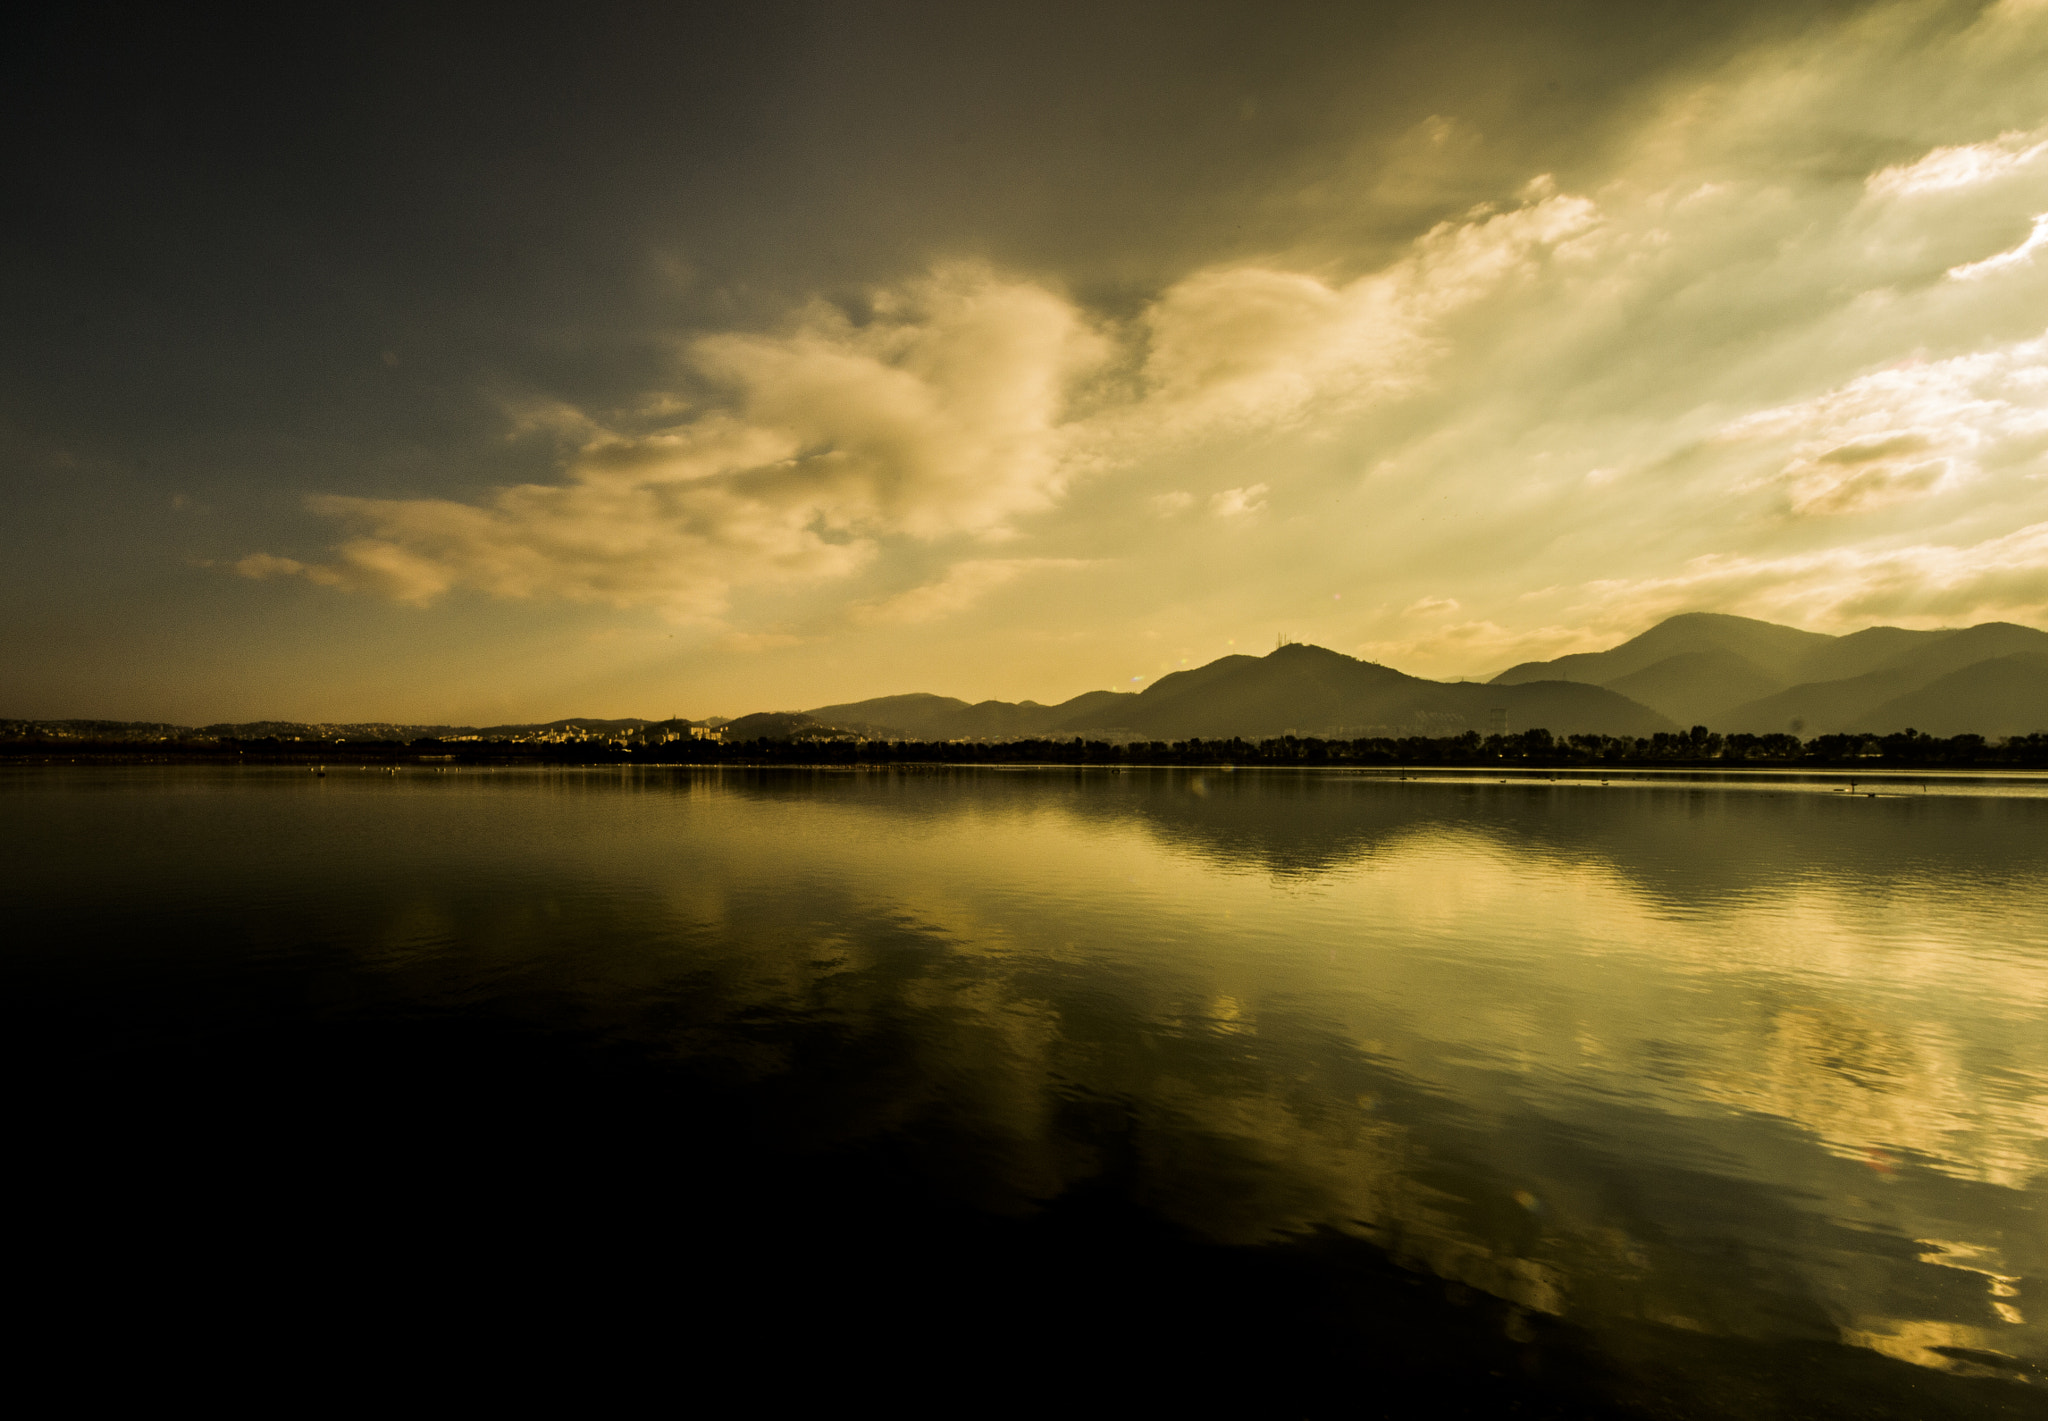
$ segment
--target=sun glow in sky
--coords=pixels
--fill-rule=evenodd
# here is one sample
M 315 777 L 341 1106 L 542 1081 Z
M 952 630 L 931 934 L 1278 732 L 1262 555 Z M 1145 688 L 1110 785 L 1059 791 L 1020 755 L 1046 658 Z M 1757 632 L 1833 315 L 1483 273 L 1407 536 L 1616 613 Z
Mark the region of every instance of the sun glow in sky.
M 2048 4 L 1867 5 L 763 6 L 717 12 L 488 10 L 471 22 L 367 12 L 349 26 L 192 24 L 112 10 L 54 18 L 11 60 L 7 114 L 23 164 L 4 268 L 7 715 L 492 721 L 570 715 L 744 714 L 905 691 L 1052 701 L 1292 637 L 1444 678 L 1611 644 L 1679 610 L 1730 611 L 1827 631 L 2048 617 Z

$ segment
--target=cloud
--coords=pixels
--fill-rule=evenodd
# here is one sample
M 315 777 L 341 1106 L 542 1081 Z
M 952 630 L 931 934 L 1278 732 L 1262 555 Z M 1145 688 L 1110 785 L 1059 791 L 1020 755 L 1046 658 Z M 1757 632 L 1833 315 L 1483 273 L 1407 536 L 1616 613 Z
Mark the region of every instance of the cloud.
M 1356 647 L 1360 657 L 1403 669 L 1429 665 L 1436 674 L 1452 673 L 1470 676 L 1494 673 L 1525 661 L 1549 659 L 1576 651 L 1595 650 L 1612 643 L 1585 627 L 1544 626 L 1526 629 L 1508 629 L 1488 619 L 1441 625 L 1423 635 L 1372 640 Z
M 1218 518 L 1238 518 L 1263 510 L 1269 490 L 1267 483 L 1261 483 L 1248 486 L 1228 489 L 1211 496 L 1210 505 L 1212 513 Z
M 1647 618 L 1700 606 L 1823 627 L 1861 626 L 1877 618 L 1938 624 L 2048 613 L 2048 521 L 1967 545 L 1923 543 L 1889 548 L 1847 547 L 1779 558 L 1715 555 L 1699 557 L 1673 577 L 1591 583 L 1587 589 L 1604 610 L 1626 605 Z
M 2033 219 L 2032 229 L 2025 241 L 2011 249 L 1980 260 L 1951 267 L 1947 274 L 1950 279 L 1966 281 L 1983 279 L 2022 263 L 2031 262 L 2033 253 L 2048 243 L 2048 214 L 2036 214 Z
M 1871 193 L 1886 196 L 1939 192 L 1971 186 L 2006 177 L 2028 166 L 2048 151 L 2048 142 L 2038 134 L 2013 130 L 1981 143 L 1937 147 L 1912 163 L 1888 166 L 1870 175 L 1865 184 Z
M 1442 319 L 1535 270 L 1544 256 L 1597 224 L 1593 204 L 1537 182 L 1522 205 L 1437 225 L 1391 266 L 1337 287 L 1306 274 L 1251 266 L 1207 269 L 1169 287 L 1119 334 L 1054 291 L 977 265 L 942 266 L 926 279 L 871 293 L 867 320 L 815 301 L 780 334 L 716 333 L 689 343 L 689 365 L 727 396 L 723 405 L 655 434 L 626 435 L 559 401 L 528 399 L 507 405 L 512 433 L 549 432 L 578 446 L 564 483 L 506 487 L 480 501 L 315 496 L 310 508 L 353 529 L 329 563 L 260 566 L 424 606 L 460 586 L 499 596 L 654 606 L 680 618 L 716 618 L 734 586 L 844 579 L 866 566 L 893 540 L 1006 539 L 1019 518 L 1054 508 L 1077 477 L 1129 468 L 1166 440 L 1222 424 L 1248 430 L 1288 424 L 1316 407 L 1354 408 L 1422 389 Z M 1071 397 L 1116 354 L 1118 337 L 1142 354 L 1137 392 L 1076 418 Z M 1270 488 L 1264 483 L 1216 494 L 1209 506 L 1222 518 L 1258 512 Z M 1166 492 L 1151 503 L 1161 516 L 1183 511 L 1193 496 Z
M 1915 361 L 1863 375 L 1806 400 L 1755 412 L 1729 423 L 1715 436 L 1719 443 L 1786 448 L 1793 455 L 1783 466 L 1756 482 L 1781 486 L 1795 515 L 1822 515 L 1855 512 L 1920 498 L 1976 476 L 1982 465 L 2020 462 L 2033 455 L 2048 432 L 2048 334 L 2035 339 L 1937 361 Z
M 714 643 L 719 649 L 740 654 L 751 654 L 784 649 L 803 644 L 808 638 L 786 632 L 768 631 L 728 632 L 719 636 Z
M 775 330 L 714 332 L 685 344 L 689 379 L 639 409 L 671 409 L 667 428 L 639 434 L 565 405 L 529 401 L 513 420 L 563 441 L 563 475 L 470 500 L 317 498 L 348 535 L 327 559 L 245 558 L 246 576 L 297 575 L 422 603 L 456 590 L 656 607 L 678 617 L 718 618 L 736 587 L 813 588 L 817 604 L 876 628 L 965 614 L 1003 584 L 1111 545 L 1130 548 L 1111 619 L 1233 617 L 1261 598 L 1288 617 L 1306 588 L 1348 579 L 1346 601 L 1316 595 L 1332 643 L 1472 662 L 1555 653 L 1693 606 L 1834 626 L 1854 616 L 2012 615 L 2040 606 L 2033 534 L 2048 518 L 2048 262 L 2048 112 L 2048 13 L 1999 6 L 1960 24 L 1903 5 L 1874 7 L 1646 93 L 1630 128 L 1579 165 L 1581 191 L 1529 174 L 1360 271 L 1342 244 L 1190 266 L 1116 317 L 1087 310 L 1046 281 L 960 264 L 869 294 L 863 313 L 813 302 Z M 1439 124 L 1416 131 L 1413 184 L 1449 194 L 1427 165 L 1479 162 L 1485 136 Z M 1577 629 L 1532 587 L 1577 597 Z M 1075 497 L 1088 484 L 1127 480 L 1119 498 Z M 947 572 L 903 593 L 904 565 Z M 1385 197 L 1360 179 L 1359 221 Z M 1254 517 L 1276 499 L 1295 518 Z
M 258 553 L 246 556 L 232 564 L 233 570 L 243 577 L 259 581 L 288 576 L 304 576 L 316 582 L 332 585 L 340 580 L 330 569 L 311 566 L 295 559 Z
M 1045 558 L 969 560 L 954 564 L 940 579 L 878 601 L 855 605 L 854 620 L 870 624 L 921 624 L 951 616 L 975 604 L 991 591 L 1029 573 L 1068 570 L 1095 565 L 1090 560 Z
M 1195 273 L 1165 290 L 1142 315 L 1144 396 L 1124 425 L 1142 437 L 1187 436 L 1219 428 L 1284 424 L 1333 407 L 1343 409 L 1412 393 L 1428 384 L 1429 367 L 1446 349 L 1442 323 L 1505 286 L 1534 277 L 1546 259 L 1599 224 L 1598 210 L 1587 198 L 1558 194 L 1545 178 L 1529 189 L 1530 202 L 1506 211 L 1483 210 L 1435 226 L 1390 266 L 1337 286 L 1303 272 L 1248 265 L 1218 267 Z
M 259 553 L 246 556 L 233 564 L 234 570 L 242 576 L 255 580 L 266 580 L 273 577 L 303 574 L 308 565 L 293 559 Z
M 1321 554 L 1371 565 L 1386 609 L 1448 594 L 1493 619 L 1495 647 L 1552 630 L 1613 641 L 1678 610 L 1728 610 L 1840 631 L 1888 618 L 1924 625 L 2044 614 L 2037 529 L 2048 516 L 2048 268 L 2038 255 L 2048 198 L 2048 93 L 2037 81 L 2048 52 L 2048 10 L 1997 10 L 1954 30 L 1900 5 L 1731 61 L 1725 70 L 1675 87 L 1596 187 L 1598 224 L 1449 328 L 1457 340 L 1433 357 L 1431 391 L 1399 419 L 1355 424 L 1361 480 L 1344 500 L 1363 515 L 1323 540 Z M 1471 669 L 1465 647 L 1408 633 L 1390 612 L 1359 628 L 1383 652 L 1447 671 Z M 1521 604 L 1529 587 L 1562 587 L 1573 606 Z M 1258 450 L 1278 489 L 1288 460 Z
M 690 346 L 691 365 L 727 393 L 728 406 L 651 435 L 617 433 L 557 404 L 522 409 L 518 424 L 585 434 L 564 483 L 505 487 L 481 502 L 319 496 L 311 509 L 356 529 L 329 564 L 285 568 L 286 558 L 259 563 L 265 576 L 289 571 L 423 605 L 460 586 L 502 597 L 553 597 L 623 606 L 655 606 L 684 619 L 716 616 L 735 585 L 843 579 L 869 562 L 885 539 L 1002 538 L 1016 516 L 1052 505 L 1066 489 L 1059 428 L 1069 388 L 1104 358 L 1106 346 L 1073 305 L 1053 292 L 973 267 L 948 267 L 904 288 L 875 293 L 870 318 L 861 323 L 822 302 L 804 310 L 784 334 L 707 336 Z

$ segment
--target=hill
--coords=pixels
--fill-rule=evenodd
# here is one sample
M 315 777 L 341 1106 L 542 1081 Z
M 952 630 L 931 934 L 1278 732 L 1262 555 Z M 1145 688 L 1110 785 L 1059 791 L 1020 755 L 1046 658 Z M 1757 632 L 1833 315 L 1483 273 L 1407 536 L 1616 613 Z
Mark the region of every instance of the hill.
M 1107 709 L 1070 726 L 1079 731 L 1119 729 L 1151 739 L 1228 738 L 1263 739 L 1291 733 L 1326 738 L 1355 738 L 1377 735 L 1451 734 L 1484 729 L 1490 711 L 1503 708 L 1517 730 L 1540 724 L 1556 733 L 1646 734 L 1675 728 L 1668 720 L 1618 694 L 1598 687 L 1551 682 L 1500 688 L 1429 681 L 1320 647 L 1290 644 L 1264 657 L 1235 656 L 1162 678 L 1127 705 Z
M 2048 722 L 2048 654 L 2020 654 L 1979 661 L 1881 705 L 1865 717 L 1875 726 L 1909 728 L 1940 737 L 1976 733 L 1995 738 L 2032 733 Z
M 1056 704 L 965 700 L 921 692 L 704 722 L 585 718 L 484 727 L 266 721 L 193 727 L 110 721 L 0 721 L 0 743 L 144 745 L 254 740 L 405 743 L 418 739 L 633 745 L 668 743 L 698 727 L 723 726 L 726 741 L 827 739 L 994 742 L 1081 737 L 1113 741 L 1264 740 L 1288 735 L 1329 740 L 1448 736 L 1496 730 L 1641 737 L 1702 724 L 1724 733 L 1819 735 L 1917 731 L 1941 737 L 1975 734 L 1993 739 L 2048 731 L 2048 632 L 2005 622 L 1924 631 L 1880 626 L 1836 637 L 1742 617 L 1697 613 L 1675 616 L 1608 650 L 1516 665 L 1485 684 L 1432 681 L 1320 647 L 1288 644 L 1263 657 L 1237 654 L 1162 677 L 1141 692 L 1092 691 Z
M 1502 687 L 1551 679 L 1591 682 L 1634 699 L 1681 724 L 1704 724 L 1725 732 L 1819 734 L 1957 726 L 1955 733 L 2022 734 L 2048 725 L 2048 698 L 2028 701 L 2030 680 L 2023 667 L 1954 679 L 1956 673 L 2006 658 L 2048 655 L 2048 633 L 2010 623 L 1987 623 L 1967 628 L 1927 630 L 1875 627 L 1844 636 L 1831 636 L 1740 617 L 1699 613 L 1678 615 L 1607 651 L 1520 664 L 1494 679 Z
M 1609 688 L 1680 722 L 1718 724 L 1728 709 L 1777 690 L 1783 684 L 1748 658 L 1723 648 L 1677 653 L 1604 684 Z
M 1671 721 L 1613 692 L 1592 685 L 1542 682 L 1503 688 L 1429 681 L 1319 647 L 1290 644 L 1264 657 L 1235 655 L 1163 677 L 1141 693 L 1091 692 L 1051 707 L 1035 703 L 967 702 L 929 695 L 909 695 L 820 707 L 806 713 L 813 720 L 900 738 L 1003 738 L 1080 736 L 1119 739 L 1265 739 L 1287 734 L 1346 739 L 1377 735 L 1449 735 L 1486 728 L 1491 712 L 1502 709 L 1515 730 L 1540 726 L 1556 733 L 1648 734 L 1677 728 Z M 737 721 L 727 736 L 740 736 Z
M 761 712 L 742 716 L 728 722 L 724 727 L 724 734 L 730 741 L 828 739 L 851 733 L 861 733 L 857 728 L 826 722 L 808 714 L 797 712 Z
M 914 693 L 818 707 L 803 713 L 815 720 L 879 738 L 926 740 L 983 739 L 995 740 L 1042 737 L 1071 722 L 1137 698 L 1128 693 L 1095 690 L 1050 707 L 1030 700 L 1014 703 L 991 700 L 977 703 L 925 693 Z
M 1675 656 L 1717 653 L 1723 658 L 1736 658 L 1780 686 L 1804 678 L 1798 668 L 1838 638 L 1752 619 L 1719 614 L 1691 613 L 1674 616 L 1608 651 L 1570 655 L 1550 661 L 1523 663 L 1493 678 L 1493 684 L 1516 684 L 1540 680 L 1563 680 L 1605 685 L 1653 667 Z

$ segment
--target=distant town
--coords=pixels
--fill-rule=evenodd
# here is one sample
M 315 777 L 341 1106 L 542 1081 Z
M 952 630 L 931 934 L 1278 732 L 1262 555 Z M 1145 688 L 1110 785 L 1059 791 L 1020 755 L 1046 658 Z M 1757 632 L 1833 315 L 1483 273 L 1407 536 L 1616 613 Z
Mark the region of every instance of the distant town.
M 579 719 L 532 724 L 473 727 L 379 723 L 322 723 L 267 721 L 187 727 L 167 723 L 96 720 L 0 720 L 0 743 L 147 747 L 230 748 L 270 745 L 316 748 L 324 746 L 540 746 L 632 749 L 657 747 L 688 740 L 719 742 L 726 720 L 714 718 L 705 722 Z

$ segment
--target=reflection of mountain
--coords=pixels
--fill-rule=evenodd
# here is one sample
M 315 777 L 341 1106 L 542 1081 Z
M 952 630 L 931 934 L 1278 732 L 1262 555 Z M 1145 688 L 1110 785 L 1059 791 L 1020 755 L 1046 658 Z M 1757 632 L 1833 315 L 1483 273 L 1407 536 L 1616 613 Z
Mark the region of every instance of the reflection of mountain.
M 1490 712 L 1504 711 L 1512 729 L 1545 728 L 1557 734 L 1645 735 L 1676 728 L 1672 722 L 1614 691 L 1562 679 L 1505 686 L 1434 682 L 1315 646 L 1287 645 L 1264 657 L 1233 655 L 1191 670 L 1168 674 L 1137 695 L 1096 691 L 1056 706 L 986 702 L 976 705 L 932 695 L 898 696 L 818 708 L 808 713 L 817 720 L 905 738 L 1007 738 L 1048 735 L 1102 735 L 1150 739 L 1262 739 L 1291 734 L 1340 739 L 1376 735 L 1445 735 L 1485 729 Z
M 1147 831 L 1169 847 L 1225 866 L 1250 868 L 1287 878 L 1309 878 L 1336 871 L 1413 831 L 1428 815 L 1397 786 L 1320 775 L 1152 772 L 1120 775 L 1106 791 L 1076 798 L 1071 811 L 1086 818 L 1136 818 Z
M 1671 619 L 1608 651 L 1521 664 L 1495 678 L 1498 687 L 1559 678 L 1598 684 L 1635 699 L 1681 723 L 1704 723 L 1722 731 L 1824 733 L 1913 729 L 1943 736 L 1971 732 L 1994 736 L 2048 729 L 2048 633 L 2004 622 L 1926 632 L 1879 626 L 1839 638 L 1739 617 L 1688 613 Z
M 1315 877 L 1359 863 L 1376 850 L 1418 832 L 1442 834 L 1448 826 L 1544 862 L 1589 861 L 1612 869 L 1679 913 L 1705 913 L 1807 876 L 1860 880 L 1880 866 L 1884 876 L 1928 883 L 2000 884 L 2038 875 L 2038 832 L 2017 832 L 2021 824 L 2048 831 L 2048 803 L 1940 797 L 1879 800 L 1828 794 L 1533 782 L 1413 783 L 1343 774 L 1242 771 L 1224 774 L 1161 771 L 1115 775 L 1112 790 L 1078 797 L 1071 808 L 1089 817 L 1128 816 L 1176 850 L 1285 877 Z
M 1495 844 L 1535 865 L 1582 864 L 1617 873 L 1672 913 L 1697 917 L 1808 879 L 1875 885 L 1962 886 L 1998 892 L 2040 877 L 2039 843 L 2048 830 L 2048 800 L 1919 795 L 1912 781 L 1893 797 L 1628 782 L 1403 780 L 1341 771 L 1163 770 L 1123 771 L 948 771 L 932 776 L 928 792 L 896 778 L 821 773 L 806 792 L 864 813 L 927 821 L 939 806 L 1007 815 L 1042 809 L 1055 795 L 1061 812 L 1098 824 L 1133 823 L 1158 844 L 1208 863 L 1302 881 L 1339 873 L 1419 834 L 1455 833 Z M 787 772 L 729 772 L 720 784 L 767 805 L 787 794 Z

